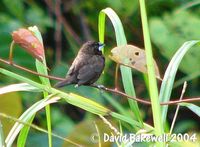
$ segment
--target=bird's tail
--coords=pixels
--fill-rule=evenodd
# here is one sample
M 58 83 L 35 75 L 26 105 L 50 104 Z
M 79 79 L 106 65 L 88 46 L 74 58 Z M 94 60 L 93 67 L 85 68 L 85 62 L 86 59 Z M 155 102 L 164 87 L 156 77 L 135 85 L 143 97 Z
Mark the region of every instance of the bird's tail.
M 64 86 L 66 86 L 72 84 L 73 84 L 73 78 L 72 77 L 68 77 L 64 80 L 59 82 L 54 85 L 55 88 L 60 88 Z

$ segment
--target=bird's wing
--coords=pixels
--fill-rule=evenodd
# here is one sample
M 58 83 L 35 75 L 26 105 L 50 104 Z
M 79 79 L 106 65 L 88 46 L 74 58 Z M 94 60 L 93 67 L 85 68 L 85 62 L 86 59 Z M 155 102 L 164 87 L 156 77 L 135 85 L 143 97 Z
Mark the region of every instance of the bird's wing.
M 104 66 L 105 62 L 104 64 L 104 58 L 103 58 L 100 56 L 93 56 L 92 58 L 88 59 L 88 63 L 82 66 L 82 69 L 81 67 L 78 74 L 78 78 L 77 76 L 79 83 L 86 83 L 94 79 L 94 83 L 97 79 L 95 77 L 97 77 L 98 78 L 102 71 L 103 71 Z
M 81 58 L 85 58 L 83 56 L 79 57 L 81 56 L 77 56 L 74 60 L 68 71 L 66 76 L 71 75 L 78 71 L 79 69 L 80 67 L 81 69 L 81 65 L 82 67 L 84 63 L 83 63 Z
M 74 68 L 73 64 L 72 64 L 69 69 L 66 76 L 69 75 L 71 75 L 73 73 L 74 69 Z

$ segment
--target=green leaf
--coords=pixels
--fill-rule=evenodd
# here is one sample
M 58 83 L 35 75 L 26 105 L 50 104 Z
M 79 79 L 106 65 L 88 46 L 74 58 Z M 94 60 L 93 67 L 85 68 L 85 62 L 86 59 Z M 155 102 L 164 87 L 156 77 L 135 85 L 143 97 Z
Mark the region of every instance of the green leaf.
M 26 141 L 30 128 L 29 126 L 24 126 L 22 129 L 22 130 L 19 135 L 18 138 L 17 143 L 17 147 L 22 147 L 26 146 Z M 34 114 L 27 123 L 31 124 L 35 116 Z
M 18 84 L 13 84 L 6 86 L 0 88 L 0 95 L 3 94 L 11 92 L 22 91 L 26 91 L 37 92 L 41 92 L 41 90 L 29 84 L 25 83 L 22 83 Z
M 112 112 L 110 113 L 112 117 L 117 118 L 119 120 L 124 120 L 122 121 L 126 122 L 130 124 L 134 124 L 136 126 L 134 127 L 142 128 L 143 126 L 138 122 L 134 120 L 129 117 L 127 117 L 124 115 L 118 114 L 114 112 Z
M 107 115 L 110 111 L 110 110 L 99 104 L 95 102 L 81 96 L 73 93 L 69 93 L 68 98 L 64 97 L 65 100 L 69 103 L 79 107 L 95 114 L 100 115 Z M 94 107 L 91 107 L 92 106 Z
M 199 43 L 200 41 L 189 41 L 187 42 L 186 42 L 180 47 L 171 60 L 168 66 L 164 75 L 163 81 L 162 82 L 159 96 L 160 102 L 165 102 L 169 101 L 171 94 L 177 70 L 178 70 L 179 65 L 187 51 L 192 48 L 195 44 Z M 169 105 L 164 105 L 166 106 L 162 106 L 162 120 L 163 124 L 165 123 L 167 114 L 168 106 Z
M 47 63 L 43 63 L 39 61 L 36 59 L 36 66 L 38 73 L 46 75 L 48 75 L 46 64 Z M 41 80 L 42 84 L 49 86 L 50 86 L 50 82 L 48 78 L 43 77 L 39 76 L 40 80 Z
M 155 129 L 151 126 L 145 123 L 144 122 L 144 126 L 139 122 L 134 120 L 131 118 L 124 115 L 119 114 L 114 112 L 111 112 L 110 115 L 118 120 L 120 120 L 127 123 L 132 124 L 134 124 L 135 129 L 136 128 L 143 129 L 149 132 L 152 131 L 150 132 L 155 133 Z
M 153 56 L 151 42 L 149 30 L 148 22 L 147 18 L 146 5 L 144 0 L 139 0 L 141 17 L 142 23 L 142 28 L 144 36 L 144 41 L 146 57 L 147 66 L 148 80 L 148 86 L 150 95 L 151 103 L 151 107 L 153 115 L 153 121 L 155 129 L 155 132 L 156 136 L 161 136 L 164 132 L 163 126 L 161 120 L 161 110 L 159 102 L 158 93 L 157 81 L 156 81 L 154 65 L 153 60 Z M 156 146 L 164 146 L 164 142 L 156 142 Z
M 48 104 L 45 108 L 46 112 L 47 125 L 48 131 L 49 146 L 52 147 L 52 139 L 51 135 L 52 131 L 51 126 L 51 118 L 50 107 Z M 44 75 L 48 75 L 46 60 L 45 55 L 44 58 L 42 62 L 40 62 L 40 61 L 36 59 L 35 63 L 36 65 L 37 72 Z M 34 33 L 38 40 L 43 44 L 43 41 L 42 36 L 39 30 L 36 26 L 32 27 L 29 27 L 29 31 L 30 30 Z M 50 82 L 48 78 L 43 77 L 39 76 L 40 79 L 43 85 L 50 86 Z M 46 97 L 48 96 L 48 92 L 44 91 L 43 92 L 43 96 Z M 25 129 L 24 131 L 26 131 Z
M 180 103 L 180 106 L 184 106 L 191 110 L 192 111 L 200 117 L 200 107 L 191 103 Z
M 105 15 L 107 15 L 111 21 L 115 31 L 117 46 L 124 45 L 128 44 L 127 43 L 123 27 L 121 22 L 119 18 L 115 12 L 110 8 L 105 8 L 107 9 L 103 9 L 99 14 L 98 28 L 99 30 L 99 38 L 100 42 L 104 42 L 105 24 Z M 121 73 L 122 77 L 123 84 L 125 91 L 128 95 L 135 96 L 135 92 L 133 84 L 131 68 L 123 66 L 120 66 Z M 138 108 L 137 102 L 131 99 L 128 99 L 129 104 L 131 109 L 141 124 L 143 123 L 142 119 L 140 115 L 139 106 Z

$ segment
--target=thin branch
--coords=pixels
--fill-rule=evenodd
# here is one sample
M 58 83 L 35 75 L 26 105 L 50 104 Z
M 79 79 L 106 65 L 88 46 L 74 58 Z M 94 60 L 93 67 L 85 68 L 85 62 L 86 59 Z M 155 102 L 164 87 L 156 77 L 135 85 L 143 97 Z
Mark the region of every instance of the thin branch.
M 151 102 L 147 100 L 144 100 L 140 98 L 135 98 L 137 97 L 130 96 L 125 93 L 122 92 L 115 89 L 108 88 L 101 85 L 102 86 L 96 85 L 90 85 L 93 87 L 106 91 L 120 95 L 122 95 L 122 96 L 130 98 L 134 100 L 143 104 L 150 105 L 151 105 Z M 166 102 L 161 102 L 160 105 L 176 105 L 183 102 L 191 102 L 200 101 L 200 97 L 196 97 L 198 98 L 189 98 L 181 100 L 174 100 Z
M 19 69 L 30 73 L 36 75 L 40 76 L 54 80 L 62 81 L 66 79 L 62 78 L 61 78 L 53 76 L 49 76 L 41 74 L 35 71 L 33 71 L 24 67 L 18 65 L 14 63 L 10 63 L 10 62 L 5 60 L 1 58 L 0 57 L 0 62 L 4 62 L 2 63 L 15 67 Z
M 127 94 L 117 90 L 118 89 L 113 89 L 105 87 L 102 85 L 98 86 L 100 85 L 90 85 L 93 87 L 106 91 L 120 95 L 122 95 L 122 96 L 130 98 L 136 101 L 144 104 L 151 105 L 151 102 L 149 101 L 144 100 L 131 96 L 127 95 Z
M 190 102 L 200 101 L 200 97 L 195 97 L 191 98 L 187 98 L 180 100 L 174 100 L 167 102 L 159 103 L 162 105 L 176 105 L 180 103 L 187 102 L 192 103 Z
M 178 113 L 180 106 L 181 105 L 177 105 L 177 106 L 174 116 L 171 126 L 170 130 L 170 134 L 172 134 L 172 131 L 174 127 L 175 123 Z M 180 98 L 181 101 L 182 99 L 184 94 L 187 87 L 187 83 L 185 80 L 183 87 Z
M 116 89 L 113 89 L 102 86 L 95 85 L 91 85 L 89 86 L 93 87 L 106 91 L 116 94 L 126 97 L 130 98 L 136 101 L 144 104 L 151 105 L 151 102 L 147 100 L 144 100 L 140 98 L 138 98 L 131 96 L 127 95 L 127 94 L 120 91 Z M 8 65 L 15 67 L 19 69 L 30 73 L 33 74 L 47 78 L 54 80 L 61 81 L 65 80 L 65 78 L 63 78 L 47 75 L 49 76 L 41 74 L 40 74 L 36 72 L 26 68 L 18 65 L 14 63 L 10 63 L 10 62 L 5 60 L 1 58 L 0 57 L 0 62 L 1 62 Z M 200 97 L 196 97 L 198 98 L 189 98 L 181 100 L 176 100 L 165 102 L 161 102 L 160 105 L 177 105 L 178 103 L 187 102 L 191 102 L 200 101 Z

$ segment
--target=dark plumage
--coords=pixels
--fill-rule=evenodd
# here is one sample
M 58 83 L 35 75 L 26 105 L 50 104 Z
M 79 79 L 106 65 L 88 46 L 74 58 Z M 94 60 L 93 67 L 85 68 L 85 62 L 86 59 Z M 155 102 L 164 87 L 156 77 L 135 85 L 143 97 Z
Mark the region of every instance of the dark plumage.
M 105 45 L 99 42 L 89 41 L 85 43 L 84 43 L 79 51 L 70 68 L 66 76 L 66 79 L 63 81 L 59 82 L 54 86 L 58 88 L 61 87 L 71 84 L 77 84 L 78 86 L 83 85 L 90 85 L 97 81 L 101 74 L 104 68 L 105 64 L 105 59 L 103 55 L 102 54 L 101 50 L 103 47 Z

